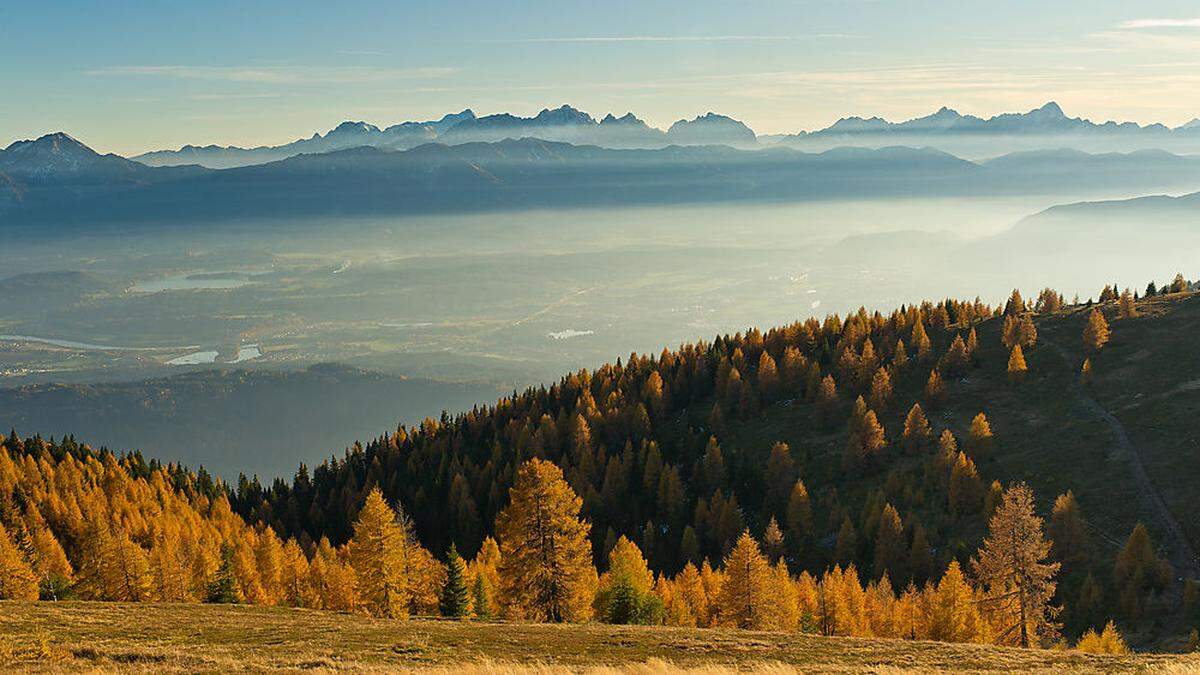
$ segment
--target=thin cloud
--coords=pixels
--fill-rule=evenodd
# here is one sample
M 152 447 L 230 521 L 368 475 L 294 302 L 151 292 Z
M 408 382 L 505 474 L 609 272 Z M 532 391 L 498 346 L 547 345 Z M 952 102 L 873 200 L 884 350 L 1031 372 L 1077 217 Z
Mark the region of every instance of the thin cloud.
M 820 34 L 782 36 L 776 35 L 720 35 L 698 36 L 656 36 L 652 35 L 604 36 L 581 36 L 526 38 L 510 40 L 503 40 L 503 42 L 541 44 L 629 43 L 690 43 L 739 42 L 770 42 L 803 41 L 818 39 L 852 39 L 862 37 L 858 35 L 837 33 L 824 33 Z
M 1200 18 L 1176 19 L 1150 18 L 1127 21 L 1120 25 L 1121 29 L 1132 30 L 1165 28 L 1200 28 Z
M 288 84 L 369 83 L 416 79 L 437 79 L 455 74 L 458 69 L 445 67 L 391 68 L 359 67 L 349 66 L 342 67 L 258 66 L 228 66 L 224 67 L 167 65 L 135 65 L 131 66 L 113 66 L 85 71 L 88 75 L 102 77 L 155 77 L 167 79 L 217 81 L 241 83 Z

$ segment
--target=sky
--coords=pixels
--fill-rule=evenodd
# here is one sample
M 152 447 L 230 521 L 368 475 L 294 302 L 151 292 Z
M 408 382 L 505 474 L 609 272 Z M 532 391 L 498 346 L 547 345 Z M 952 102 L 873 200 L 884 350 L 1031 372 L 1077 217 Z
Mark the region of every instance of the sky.
M 760 133 L 787 133 L 826 126 L 844 115 L 908 119 L 946 107 L 981 116 L 1032 109 L 1054 99 L 1073 117 L 1178 125 L 1200 116 L 1200 5 L 1191 1 L 1030 0 L 826 0 L 552 1 L 352 2 L 182 0 L 6 0 L 0 4 L 0 144 L 62 130 L 101 151 L 128 154 L 188 144 L 270 145 L 326 131 L 343 120 L 363 120 L 382 126 L 408 120 L 425 120 L 470 107 L 479 114 L 506 112 L 527 115 L 566 103 L 594 114 L 633 112 L 657 127 L 712 111 L 739 118 Z

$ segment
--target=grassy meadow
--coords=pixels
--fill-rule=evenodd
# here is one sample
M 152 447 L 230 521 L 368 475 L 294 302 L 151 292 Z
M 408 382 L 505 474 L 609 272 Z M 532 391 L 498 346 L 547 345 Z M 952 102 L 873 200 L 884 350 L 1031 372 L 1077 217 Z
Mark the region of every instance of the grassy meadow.
M 960 644 L 823 637 L 810 635 L 709 629 L 687 629 L 582 625 L 538 625 L 417 619 L 401 622 L 310 610 L 254 606 L 91 603 L 83 602 L 4 603 L 0 603 L 0 668 L 26 672 L 98 671 L 141 672 L 214 672 L 279 670 L 420 671 L 436 673 L 636 673 L 951 672 L 1200 672 L 1200 656 L 1162 655 L 1096 656 L 1067 651 L 1027 650 Z

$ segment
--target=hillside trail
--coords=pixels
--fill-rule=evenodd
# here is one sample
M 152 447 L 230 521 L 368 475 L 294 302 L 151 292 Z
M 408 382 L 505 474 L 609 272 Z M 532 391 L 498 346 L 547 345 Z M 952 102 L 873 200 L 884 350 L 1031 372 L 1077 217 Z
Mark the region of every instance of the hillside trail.
M 1126 458 L 1138 493 L 1143 512 L 1152 519 L 1158 530 L 1167 534 L 1170 560 L 1175 572 L 1177 586 L 1181 586 L 1182 579 L 1200 579 L 1200 561 L 1186 534 L 1147 474 L 1143 456 L 1137 445 L 1132 442 L 1123 423 L 1086 392 L 1081 375 L 1074 379 L 1070 388 L 1080 404 L 1095 416 L 1104 421 L 1111 431 L 1118 448 Z M 1061 346 L 1046 339 L 1040 340 L 1054 349 L 1069 364 L 1082 363 L 1081 355 L 1071 353 Z

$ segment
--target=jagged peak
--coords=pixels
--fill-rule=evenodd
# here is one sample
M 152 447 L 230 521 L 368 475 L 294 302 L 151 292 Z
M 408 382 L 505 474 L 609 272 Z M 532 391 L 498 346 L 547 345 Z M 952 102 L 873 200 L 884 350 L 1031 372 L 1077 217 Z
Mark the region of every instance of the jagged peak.
M 46 134 L 33 140 L 23 140 L 14 142 L 7 147 L 5 151 L 11 151 L 25 149 L 24 151 L 35 151 L 40 150 L 59 154 L 82 155 L 92 156 L 99 154 L 86 145 L 65 132 L 59 131 Z
M 1029 112 L 1028 115 L 1033 116 L 1063 118 L 1067 117 L 1059 104 L 1055 101 L 1051 101 L 1038 108 Z
M 559 107 L 554 109 L 547 108 L 538 113 L 534 120 L 556 124 L 595 124 L 597 121 L 588 114 L 569 105 L 564 104 Z
M 344 121 L 330 131 L 327 135 L 351 133 L 375 133 L 381 131 L 378 127 L 364 121 Z

